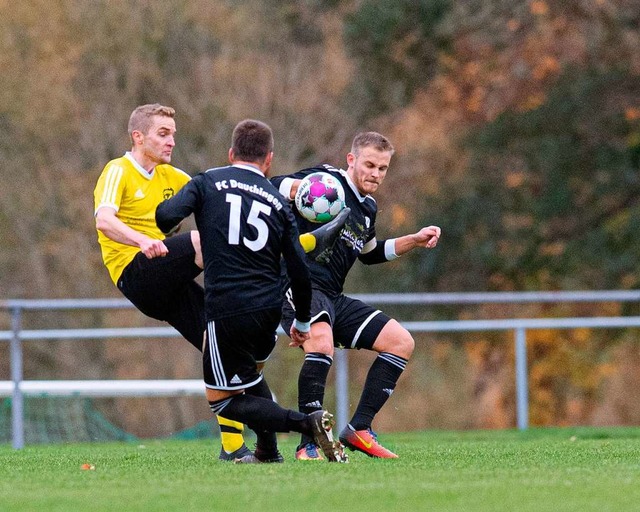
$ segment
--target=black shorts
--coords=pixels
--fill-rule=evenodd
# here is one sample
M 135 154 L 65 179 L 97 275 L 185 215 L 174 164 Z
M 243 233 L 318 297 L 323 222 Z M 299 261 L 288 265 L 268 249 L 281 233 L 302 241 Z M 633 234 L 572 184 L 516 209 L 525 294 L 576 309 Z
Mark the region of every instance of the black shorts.
M 203 367 L 204 381 L 207 388 L 222 390 L 236 390 L 248 388 L 256 384 L 262 380 L 262 375 L 257 368 L 257 364 L 266 362 L 275 346 L 277 337 L 276 332 L 281 312 L 280 308 L 249 312 L 251 313 L 224 318 L 208 322 L 205 337 L 206 341 L 203 353 Z
M 142 252 L 138 253 L 123 271 L 118 281 L 118 287 L 125 297 L 131 301 L 141 312 L 150 317 L 167 322 L 182 334 L 195 347 L 202 351 L 203 338 L 205 326 L 204 311 L 204 292 L 202 287 L 193 280 L 203 271 L 195 263 L 195 250 L 191 241 L 191 233 L 184 233 L 165 239 L 164 242 L 169 251 L 166 256 L 149 259 Z
M 366 349 L 371 350 L 374 343 L 382 329 L 392 319 L 385 314 L 360 300 L 341 295 L 334 299 L 332 299 L 322 292 L 314 289 L 312 297 L 311 312 L 311 323 L 322 321 L 328 322 L 332 326 L 333 334 L 333 342 L 335 347 L 350 349 Z M 283 329 L 288 334 L 295 316 L 295 311 L 290 299 L 290 292 L 287 292 L 287 300 L 284 301 L 281 324 Z

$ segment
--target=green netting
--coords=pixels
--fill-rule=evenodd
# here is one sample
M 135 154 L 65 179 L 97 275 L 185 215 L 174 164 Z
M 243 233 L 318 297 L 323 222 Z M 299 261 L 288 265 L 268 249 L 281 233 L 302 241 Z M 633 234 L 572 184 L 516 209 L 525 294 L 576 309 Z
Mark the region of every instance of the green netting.
M 35 444 L 69 442 L 114 441 L 131 441 L 137 438 L 110 423 L 93 405 L 90 399 L 79 397 L 25 397 L 23 401 L 24 439 L 26 444 Z M 12 398 L 6 398 L 0 406 L 0 443 L 10 443 L 12 434 L 11 405 Z
M 134 441 L 138 438 L 112 424 L 94 405 L 91 399 L 84 397 L 26 397 L 23 399 L 24 439 L 26 444 L 41 444 L 71 442 Z M 219 433 L 214 421 L 202 421 L 192 427 L 173 434 L 168 438 L 183 439 L 197 439 L 218 437 Z M 12 443 L 11 398 L 6 398 L 0 404 L 0 443 Z
M 202 421 L 189 428 L 173 434 L 168 437 L 175 439 L 191 440 L 196 439 L 219 437 L 219 429 L 214 425 L 215 421 Z

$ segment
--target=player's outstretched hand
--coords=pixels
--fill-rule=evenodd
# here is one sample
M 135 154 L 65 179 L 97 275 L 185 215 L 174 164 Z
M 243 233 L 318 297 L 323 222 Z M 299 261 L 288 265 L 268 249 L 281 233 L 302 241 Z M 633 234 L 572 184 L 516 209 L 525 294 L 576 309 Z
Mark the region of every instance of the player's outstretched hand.
M 162 240 L 147 238 L 140 243 L 140 247 L 141 251 L 147 258 L 152 259 L 152 258 L 165 256 L 168 254 L 168 250 Z
M 430 248 L 428 249 L 435 248 L 441 235 L 441 228 L 437 226 L 429 226 L 423 228 L 419 231 L 413 235 L 416 245 L 421 247 Z

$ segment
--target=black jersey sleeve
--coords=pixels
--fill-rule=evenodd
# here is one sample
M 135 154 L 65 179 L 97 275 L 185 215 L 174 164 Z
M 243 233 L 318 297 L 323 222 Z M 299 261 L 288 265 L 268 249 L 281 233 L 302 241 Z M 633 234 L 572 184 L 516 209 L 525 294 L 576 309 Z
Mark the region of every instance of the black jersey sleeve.
M 164 201 L 157 206 L 155 216 L 157 226 L 163 233 L 168 234 L 184 219 L 190 215 L 196 209 L 199 199 L 199 185 L 202 175 L 198 175 L 191 180 L 174 196 Z
M 272 177 L 270 180 L 287 201 L 294 201 L 290 196 L 291 187 L 294 181 L 303 179 L 306 176 L 314 172 L 327 171 L 325 167 L 319 166 L 321 167 L 316 167 L 304 169 L 292 174 Z
M 293 296 L 296 313 L 296 319 L 301 322 L 309 322 L 311 317 L 310 313 L 312 292 L 310 273 L 309 269 L 307 265 L 304 251 L 299 241 L 299 232 L 293 214 L 290 209 L 285 207 L 286 227 L 283 239 L 282 250 Z
M 359 254 L 358 259 L 363 263 L 367 265 L 371 265 L 376 264 L 387 262 L 388 260 L 385 253 L 385 245 L 386 241 L 377 241 L 375 247 L 371 250 L 365 253 L 364 252 Z

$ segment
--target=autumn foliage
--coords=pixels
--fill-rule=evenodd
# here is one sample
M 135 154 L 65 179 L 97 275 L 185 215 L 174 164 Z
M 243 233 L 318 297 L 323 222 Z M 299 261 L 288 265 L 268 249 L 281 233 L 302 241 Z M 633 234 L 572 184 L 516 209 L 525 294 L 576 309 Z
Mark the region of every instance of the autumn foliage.
M 100 260 L 92 214 L 92 191 L 103 164 L 127 150 L 126 120 L 137 104 L 159 101 L 177 109 L 178 141 L 173 162 L 191 174 L 225 163 L 231 128 L 245 116 L 266 120 L 276 132 L 276 172 L 289 172 L 320 161 L 342 166 L 354 132 L 370 128 L 388 134 L 398 150 L 379 196 L 380 238 L 408 232 L 424 224 L 439 224 L 444 231 L 440 246 L 429 254 L 415 252 L 381 268 L 356 268 L 348 282 L 349 292 L 375 292 L 628 289 L 638 287 L 640 208 L 640 14 L 633 0 L 430 0 L 234 1 L 176 0 L 131 2 L 78 0 L 13 2 L 0 0 L 0 176 L 0 286 L 3 298 L 118 297 Z M 379 424 L 384 429 L 510 427 L 515 425 L 512 338 L 503 334 L 417 336 L 417 352 Z M 627 391 L 637 385 L 640 358 L 633 332 L 578 330 L 529 332 L 531 422 L 540 425 L 638 422 L 640 409 Z M 112 342 L 98 343 L 33 343 L 27 347 L 25 378 L 198 378 L 199 358 L 184 342 Z M 435 308 L 392 312 L 399 318 L 447 319 L 631 314 L 636 306 L 595 304 L 515 307 Z M 198 400 L 169 400 L 150 411 L 124 400 L 111 402 L 106 412 L 140 434 L 177 429 L 209 414 Z M 133 311 L 76 315 L 43 314 L 25 321 L 48 326 L 143 325 L 149 321 Z M 293 405 L 300 353 L 279 351 L 271 383 L 288 405 Z M 352 358 L 351 373 L 357 383 L 367 367 L 359 353 Z M 1 357 L 0 370 L 8 379 L 7 357 Z

